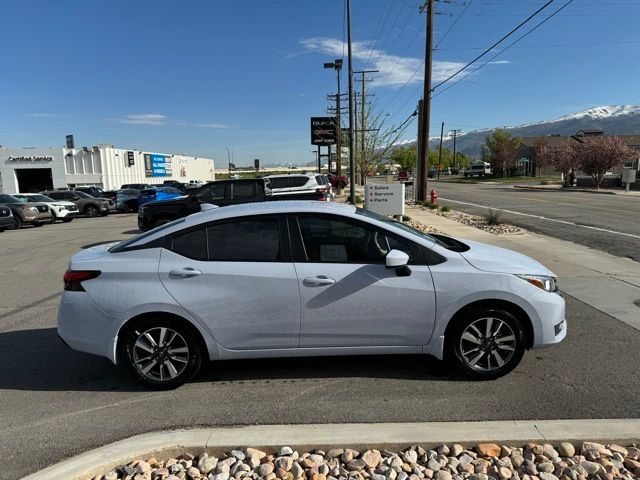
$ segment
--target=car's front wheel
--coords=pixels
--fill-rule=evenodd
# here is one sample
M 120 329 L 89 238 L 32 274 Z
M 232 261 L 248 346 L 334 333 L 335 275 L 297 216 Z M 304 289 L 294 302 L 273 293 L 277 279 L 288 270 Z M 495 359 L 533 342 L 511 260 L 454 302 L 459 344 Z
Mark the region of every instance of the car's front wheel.
M 85 211 L 85 215 L 88 217 L 97 217 L 99 214 L 99 209 L 95 206 L 89 205 L 91 206 L 86 207 Z
M 14 229 L 21 229 L 23 225 L 22 219 L 17 215 L 18 214 L 14 215 Z
M 478 309 L 467 313 L 457 321 L 447 341 L 447 347 L 449 355 L 463 372 L 473 377 L 481 379 L 493 379 L 498 378 L 510 372 L 521 362 L 525 349 L 525 335 L 521 322 L 509 312 L 497 309 Z
M 144 319 L 124 333 L 121 344 L 121 356 L 132 376 L 141 383 L 153 388 L 162 389 L 169 389 L 178 387 L 195 376 L 201 367 L 202 361 L 202 353 L 195 333 L 182 323 L 170 318 L 159 317 L 158 319 Z

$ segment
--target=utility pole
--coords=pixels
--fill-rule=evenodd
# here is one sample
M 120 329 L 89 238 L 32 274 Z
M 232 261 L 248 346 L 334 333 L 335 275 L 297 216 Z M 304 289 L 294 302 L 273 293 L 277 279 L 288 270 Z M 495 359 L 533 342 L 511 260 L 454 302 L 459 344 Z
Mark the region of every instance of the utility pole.
M 349 102 L 349 153 L 350 175 L 350 192 L 349 199 L 350 203 L 355 204 L 355 170 L 354 147 L 354 127 L 353 104 L 353 76 L 352 53 L 351 17 L 351 0 L 346 0 L 347 31 L 348 43 L 348 80 Z
M 417 160 L 416 164 L 418 168 L 416 170 L 416 175 L 413 183 L 414 197 L 414 201 L 419 201 L 419 195 L 418 191 L 422 183 L 422 177 L 424 174 L 422 171 L 421 164 L 423 156 L 423 136 L 422 131 L 423 111 L 424 103 L 421 98 L 418 103 L 417 111 L 418 111 L 417 152 Z
M 336 59 L 334 62 L 324 63 L 324 68 L 330 68 L 335 70 L 337 75 L 337 94 L 335 95 L 336 107 L 335 105 L 336 125 L 336 175 L 341 176 L 342 166 L 341 160 L 342 148 L 342 137 L 341 106 L 341 101 L 340 74 L 343 63 L 343 59 Z
M 224 148 L 227 150 L 228 158 L 228 172 L 231 173 L 231 153 L 230 148 L 226 147 Z
M 454 129 L 453 132 L 453 142 L 454 140 L 453 147 L 453 164 L 454 168 L 455 168 L 457 161 L 456 155 L 457 157 L 456 149 L 457 133 L 460 131 L 456 129 Z
M 433 27 L 434 0 L 426 0 L 420 10 L 422 14 L 426 8 L 426 30 L 425 61 L 423 95 L 424 105 L 422 117 L 422 129 L 421 136 L 423 140 L 422 156 L 419 163 L 420 181 L 418 192 L 418 200 L 422 201 L 426 200 L 428 186 L 427 182 L 428 168 L 429 133 L 430 129 L 430 116 L 432 80 L 432 61 Z
M 358 140 L 358 135 L 362 134 L 358 128 L 353 128 L 352 132 L 354 149 L 354 179 L 358 178 L 357 177 L 357 161 L 359 153 L 358 148 L 359 143 Z M 356 97 L 353 104 L 354 113 L 353 114 L 355 119 L 359 118 L 358 117 L 358 102 Z M 357 98 L 358 92 L 354 92 L 354 94 Z
M 445 123 L 443 121 L 441 124 L 441 130 L 440 141 L 439 150 L 438 171 L 438 181 L 440 178 L 440 166 L 442 163 L 442 158 L 443 138 L 444 127 Z

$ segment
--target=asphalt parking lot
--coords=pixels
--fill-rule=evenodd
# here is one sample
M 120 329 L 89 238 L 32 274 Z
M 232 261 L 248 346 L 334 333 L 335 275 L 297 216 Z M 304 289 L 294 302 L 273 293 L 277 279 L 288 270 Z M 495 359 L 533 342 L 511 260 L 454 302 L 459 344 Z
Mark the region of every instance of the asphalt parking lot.
M 114 367 L 108 360 L 68 350 L 57 338 L 55 328 L 58 299 L 68 258 L 81 248 L 98 243 L 126 238 L 137 232 L 135 215 L 124 214 L 92 219 L 78 218 L 74 222 L 0 233 L 0 365 L 0 422 L 4 434 L 0 438 L 0 456 L 3 460 L 3 474 L 15 479 L 76 453 L 138 433 L 176 427 L 249 424 L 336 422 L 397 422 L 577 418 L 633 418 L 640 412 L 640 332 L 582 303 L 567 297 L 568 338 L 555 348 L 527 353 L 521 365 L 509 376 L 492 382 L 472 382 L 435 360 L 416 356 L 362 357 L 320 359 L 231 361 L 207 366 L 195 381 L 174 391 L 154 392 L 136 385 L 124 370 Z

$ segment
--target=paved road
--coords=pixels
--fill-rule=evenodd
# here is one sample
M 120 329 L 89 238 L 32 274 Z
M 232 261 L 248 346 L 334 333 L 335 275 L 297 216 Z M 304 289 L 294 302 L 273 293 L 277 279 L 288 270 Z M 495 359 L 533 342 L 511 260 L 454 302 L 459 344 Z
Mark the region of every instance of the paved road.
M 434 360 L 416 356 L 284 360 L 232 361 L 208 366 L 194 382 L 175 391 L 153 392 L 137 386 L 124 371 L 111 365 L 107 360 L 68 350 L 56 337 L 55 318 L 62 277 L 69 256 L 85 245 L 127 237 L 135 230 L 135 216 L 112 216 L 100 219 L 79 219 L 69 224 L 0 233 L 2 264 L 0 271 L 0 406 L 2 477 L 13 480 L 71 455 L 141 432 L 185 426 L 328 422 L 390 422 L 581 418 L 633 418 L 640 412 L 640 366 L 638 359 L 640 332 L 568 297 L 569 337 L 555 348 L 527 353 L 520 367 L 507 377 L 491 382 L 471 382 Z
M 512 223 L 534 231 L 602 250 L 617 256 L 628 257 L 640 262 L 640 197 L 632 196 L 597 194 L 578 192 L 563 192 L 517 189 L 510 186 L 478 184 L 463 184 L 432 181 L 429 185 L 429 189 L 434 188 L 438 191 L 442 203 L 449 203 L 453 208 L 466 212 L 476 214 L 487 211 L 482 206 L 508 210 L 504 215 L 505 219 Z

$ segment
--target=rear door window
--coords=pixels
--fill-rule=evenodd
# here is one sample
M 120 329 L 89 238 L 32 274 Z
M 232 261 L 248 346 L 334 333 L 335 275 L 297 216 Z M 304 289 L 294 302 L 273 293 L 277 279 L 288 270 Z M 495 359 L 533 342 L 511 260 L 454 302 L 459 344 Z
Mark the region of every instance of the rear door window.
M 240 220 L 213 225 L 207 228 L 208 248 L 210 261 L 240 261 L 263 262 L 276 262 L 281 261 L 282 256 L 278 221 L 276 217 L 262 217 L 252 219 Z
M 250 199 L 256 197 L 256 184 L 251 182 L 244 182 L 240 183 L 231 183 L 232 195 L 232 199 Z

